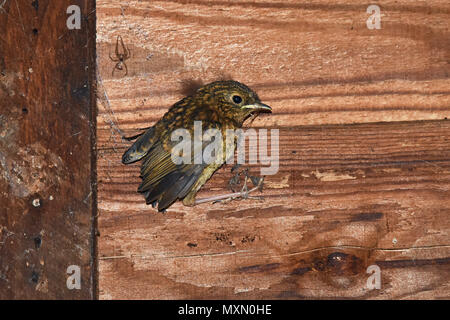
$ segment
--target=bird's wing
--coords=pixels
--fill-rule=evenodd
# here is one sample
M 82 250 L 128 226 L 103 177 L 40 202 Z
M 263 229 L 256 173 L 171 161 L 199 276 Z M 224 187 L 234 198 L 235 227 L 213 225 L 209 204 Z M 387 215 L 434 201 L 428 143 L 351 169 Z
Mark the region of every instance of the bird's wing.
M 162 211 L 168 207 L 178 199 L 184 198 L 201 175 L 206 164 L 176 164 L 172 161 L 170 152 L 166 150 L 161 142 L 156 142 L 145 157 L 141 169 L 141 174 L 142 182 L 137 191 L 144 193 L 147 204 L 154 204 L 158 201 L 158 210 Z
M 145 157 L 149 151 L 153 148 L 155 143 L 164 135 L 163 131 L 169 131 L 181 127 L 187 127 L 186 123 L 180 124 L 176 117 L 182 116 L 189 120 L 189 116 L 185 114 L 191 98 L 189 97 L 174 104 L 164 116 L 154 126 L 149 128 L 144 134 L 140 136 L 124 154 L 122 158 L 122 163 L 129 164 L 137 161 Z
M 155 127 L 151 127 L 135 141 L 131 147 L 123 154 L 122 159 L 122 163 L 129 164 L 137 161 L 143 158 L 148 152 L 154 144 Z

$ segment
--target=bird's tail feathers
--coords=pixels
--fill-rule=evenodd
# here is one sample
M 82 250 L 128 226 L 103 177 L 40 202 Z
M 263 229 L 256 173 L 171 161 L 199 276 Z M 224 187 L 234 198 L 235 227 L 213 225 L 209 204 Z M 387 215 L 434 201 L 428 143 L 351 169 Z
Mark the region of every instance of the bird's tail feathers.
M 122 159 L 122 163 L 129 164 L 137 161 L 141 159 L 146 155 L 153 145 L 154 127 L 151 127 L 143 134 L 139 136 L 139 137 L 127 151 L 123 154 Z

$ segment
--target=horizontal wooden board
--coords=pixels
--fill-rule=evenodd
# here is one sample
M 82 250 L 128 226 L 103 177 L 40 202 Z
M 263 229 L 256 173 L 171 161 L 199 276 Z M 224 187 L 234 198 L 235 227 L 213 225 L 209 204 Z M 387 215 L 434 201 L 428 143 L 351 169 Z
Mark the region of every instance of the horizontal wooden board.
M 262 200 L 251 199 L 190 207 L 176 203 L 164 214 L 152 209 L 136 191 L 139 181 L 139 165 L 124 166 L 119 162 L 126 145 L 100 149 L 98 162 L 99 184 L 99 208 L 100 298 L 148 298 L 153 299 L 232 298 L 444 298 L 449 296 L 450 224 L 448 219 L 450 199 L 450 121 L 445 121 L 406 122 L 293 127 L 280 130 L 280 169 L 276 175 L 267 176 Z M 225 166 L 216 173 L 200 192 L 199 197 L 227 193 L 231 166 Z M 380 290 L 368 290 L 366 268 L 374 263 L 381 268 L 382 286 Z M 99 145 L 107 142 L 111 134 L 110 130 L 98 130 Z M 258 174 L 258 167 L 252 166 L 253 173 Z
M 170 105 L 183 97 L 183 82 L 193 80 L 205 83 L 222 78 L 232 78 L 247 84 L 256 90 L 264 101 L 274 108 L 273 116 L 257 123 L 262 126 L 288 126 L 318 124 L 437 119 L 448 117 L 450 109 L 449 75 L 450 47 L 449 25 L 450 7 L 448 1 L 411 2 L 407 1 L 376 1 L 381 10 L 381 29 L 368 30 L 366 23 L 368 3 L 363 1 L 340 2 L 319 0 L 311 1 L 208 1 L 202 0 L 136 1 L 101 0 L 97 2 L 98 25 L 97 30 L 98 63 L 103 86 L 107 93 L 119 127 L 123 130 L 146 126 L 160 117 Z M 118 70 L 112 75 L 115 63 L 107 56 L 114 55 L 116 38 L 119 34 L 131 51 L 131 58 L 125 61 L 128 67 L 128 76 Z M 99 125 L 108 126 L 100 117 Z

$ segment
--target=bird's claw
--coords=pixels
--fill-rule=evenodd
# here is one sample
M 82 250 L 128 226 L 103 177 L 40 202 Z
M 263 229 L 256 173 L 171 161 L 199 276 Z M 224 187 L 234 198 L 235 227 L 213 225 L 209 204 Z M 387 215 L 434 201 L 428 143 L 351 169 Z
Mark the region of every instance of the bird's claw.
M 263 196 L 250 196 L 250 192 L 251 193 L 257 190 L 262 191 L 262 186 L 264 181 L 264 177 L 253 177 L 248 175 L 248 168 L 243 171 L 245 174 L 245 179 L 242 187 L 240 192 L 235 192 L 233 189 L 233 183 L 230 181 L 238 176 L 243 172 L 239 172 L 230 180 L 229 184 L 233 193 L 223 195 L 200 199 L 196 200 L 194 204 L 199 204 L 208 202 L 217 203 L 226 203 L 235 200 L 251 199 L 260 200 L 264 200 Z M 249 178 L 255 186 L 249 190 L 247 185 Z

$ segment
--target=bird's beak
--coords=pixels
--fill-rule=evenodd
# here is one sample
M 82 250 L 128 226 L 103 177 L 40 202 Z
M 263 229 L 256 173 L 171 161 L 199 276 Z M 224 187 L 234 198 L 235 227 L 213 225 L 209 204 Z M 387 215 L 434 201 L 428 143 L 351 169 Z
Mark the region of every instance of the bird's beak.
M 265 110 L 271 112 L 272 110 L 273 109 L 269 106 L 259 102 L 256 103 L 242 106 L 241 109 L 251 109 L 251 111 L 261 111 Z

